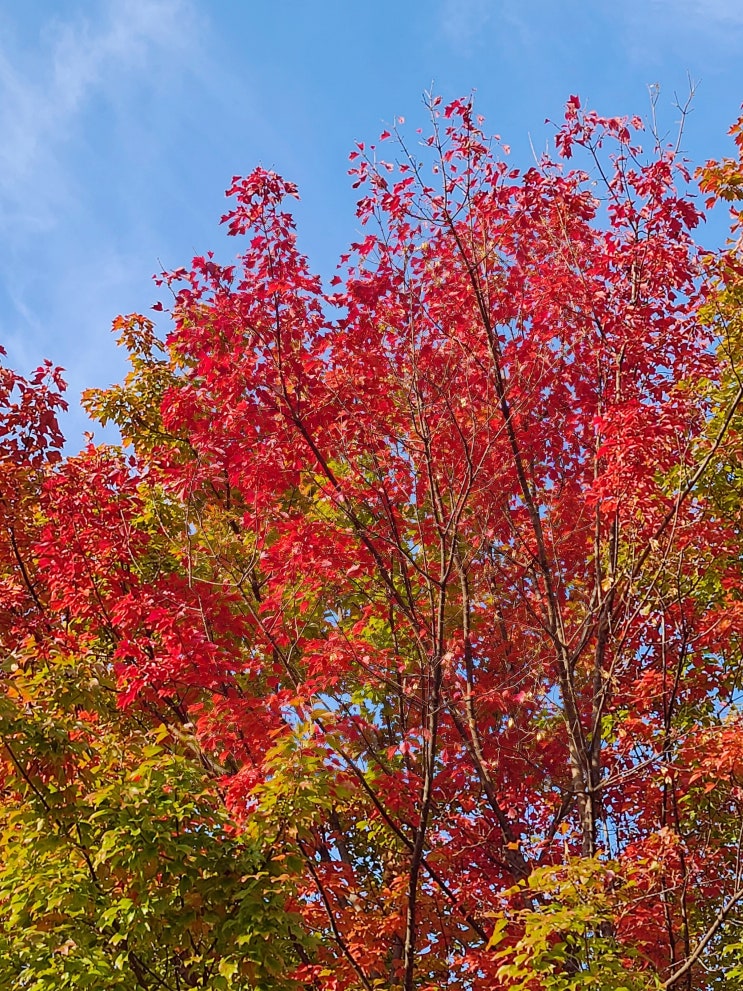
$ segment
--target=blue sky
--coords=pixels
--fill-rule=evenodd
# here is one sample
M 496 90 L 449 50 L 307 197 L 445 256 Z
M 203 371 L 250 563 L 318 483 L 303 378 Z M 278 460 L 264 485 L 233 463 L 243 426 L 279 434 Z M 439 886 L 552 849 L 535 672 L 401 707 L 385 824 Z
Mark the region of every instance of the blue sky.
M 217 227 L 229 178 L 262 163 L 298 183 L 303 199 L 297 210 L 301 241 L 316 270 L 327 276 L 356 229 L 346 158 L 355 140 L 372 140 L 397 114 L 405 117 L 411 130 L 425 122 L 421 94 L 432 87 L 446 98 L 475 92 L 479 111 L 512 148 L 515 164 L 529 165 L 532 144 L 541 151 L 550 137 L 544 118 L 559 119 L 565 99 L 573 92 L 604 114 L 647 113 L 649 84 L 661 84 L 660 115 L 670 128 L 677 116 L 673 94 L 686 98 L 688 74 L 699 83 L 683 146 L 694 162 L 728 152 L 726 132 L 743 100 L 743 2 L 730 0 L 378 0 L 363 4 L 347 0 L 210 0 L 37 0 L 4 6 L 0 18 L 0 338 L 14 367 L 26 372 L 46 355 L 67 368 L 73 407 L 82 388 L 116 381 L 125 370 L 108 329 L 115 314 L 147 309 L 157 296 L 150 277 L 160 266 L 175 267 L 210 248 L 233 250 Z M 87 423 L 74 411 L 65 426 L 75 447 Z

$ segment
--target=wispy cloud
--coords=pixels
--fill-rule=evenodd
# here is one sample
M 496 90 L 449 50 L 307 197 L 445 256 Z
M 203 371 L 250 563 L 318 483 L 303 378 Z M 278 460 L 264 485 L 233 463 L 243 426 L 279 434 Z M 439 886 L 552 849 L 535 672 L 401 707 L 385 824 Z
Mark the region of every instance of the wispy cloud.
M 442 32 L 454 49 L 463 54 L 467 54 L 475 47 L 494 12 L 497 12 L 493 0 L 442 0 L 439 15 L 439 20 Z
M 200 62 L 204 30 L 195 0 L 89 0 L 59 6 L 61 14 L 47 19 L 35 38 L 26 31 L 22 43 L 13 38 L 12 16 L 20 26 L 24 11 L 5 12 L 0 42 L 0 235 L 4 244 L 0 274 L 0 338 L 13 364 L 26 369 L 46 354 L 70 369 L 71 398 L 84 386 L 108 381 L 120 375 L 119 362 L 106 332 L 115 313 L 136 305 L 158 252 L 148 243 L 142 191 L 150 183 L 145 171 L 170 151 L 151 122 L 159 117 L 165 97 L 176 99 L 182 79 Z M 83 416 L 71 413 L 71 433 L 84 429 Z M 147 116 L 156 103 L 159 115 Z
M 95 12 L 52 21 L 45 29 L 38 48 L 32 51 L 0 50 L 0 215 L 0 226 L 12 223 L 16 233 L 37 231 L 53 222 L 53 201 L 63 194 L 66 179 L 57 157 L 74 132 L 78 119 L 93 98 L 101 95 L 111 98 L 141 71 L 164 56 L 186 51 L 191 43 L 194 18 L 190 0 L 106 0 Z
M 697 74 L 711 75 L 730 65 L 730 58 L 737 59 L 743 30 L 743 4 L 738 0 L 626 0 L 620 5 L 604 0 L 604 6 L 619 32 L 628 55 L 637 64 L 660 66 L 671 56 L 683 67 L 697 65 Z
M 660 33 L 685 34 L 693 33 L 700 37 L 709 32 L 718 36 L 723 31 L 732 31 L 731 40 L 740 38 L 739 29 L 743 27 L 743 4 L 738 0 L 649 0 L 627 0 L 618 6 L 608 0 L 604 0 L 604 6 L 613 13 L 618 21 L 624 20 L 633 24 L 643 24 L 651 28 L 654 37 Z
M 743 6 L 739 0 L 661 0 L 664 6 L 673 8 L 681 14 L 685 12 L 692 15 L 697 19 L 733 24 L 743 25 Z
M 553 0 L 528 0 L 527 4 L 514 0 L 440 0 L 438 7 L 438 29 L 458 55 L 468 56 L 505 29 L 511 43 L 526 44 L 535 43 L 545 21 L 550 22 L 556 12 Z M 598 0 L 595 11 L 585 10 L 581 0 L 566 1 L 559 14 L 565 23 L 578 22 L 582 19 L 589 19 L 602 10 L 618 23 L 641 24 L 651 29 L 654 38 L 660 30 L 676 33 L 680 31 L 705 32 L 716 34 L 731 28 L 743 27 L 743 2 L 739 0 L 624 0 L 618 5 L 615 0 Z

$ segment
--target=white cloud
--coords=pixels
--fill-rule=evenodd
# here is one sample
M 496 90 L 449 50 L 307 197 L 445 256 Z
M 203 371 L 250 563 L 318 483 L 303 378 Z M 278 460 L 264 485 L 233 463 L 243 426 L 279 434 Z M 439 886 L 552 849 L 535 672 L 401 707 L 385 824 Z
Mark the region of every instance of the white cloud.
M 717 34 L 722 30 L 731 30 L 743 26 L 743 3 L 739 0 L 650 0 L 625 0 L 624 5 L 618 6 L 608 0 L 604 0 L 604 5 L 615 13 L 618 19 L 626 19 L 636 24 L 641 23 L 651 26 L 656 34 L 661 30 L 669 32 L 711 32 Z M 736 38 L 739 33 L 735 30 Z
M 498 30 L 509 37 L 509 44 L 535 44 L 545 19 L 549 23 L 557 8 L 552 0 L 440 0 L 438 8 L 438 29 L 459 55 L 470 55 Z M 594 0 L 597 10 L 602 8 L 618 22 L 651 29 L 654 39 L 660 31 L 669 32 L 687 31 L 717 34 L 743 25 L 743 0 L 624 0 L 620 4 L 614 0 Z M 585 0 L 563 0 L 561 15 L 567 23 L 591 16 Z
M 195 18 L 190 0 L 105 0 L 93 16 L 76 16 L 67 20 L 57 19 L 46 25 L 37 51 L 0 50 L 0 151 L 0 227 L 12 223 L 15 232 L 37 232 L 53 222 L 53 202 L 63 195 L 65 184 L 58 156 L 93 96 L 103 95 L 115 101 L 117 90 L 161 58 L 186 52 L 191 44 Z
M 439 17 L 442 32 L 452 46 L 457 50 L 466 54 L 478 41 L 482 32 L 486 27 L 492 15 L 494 6 L 493 0 L 442 0 Z
M 116 311 L 133 309 L 157 257 L 140 257 L 141 244 L 146 242 L 146 221 L 140 219 L 144 206 L 136 200 L 137 167 L 145 171 L 168 147 L 153 125 L 149 109 L 178 94 L 184 76 L 200 72 L 204 30 L 194 0 L 88 0 L 59 6 L 65 13 L 45 22 L 35 38 L 17 44 L 6 11 L 0 41 L 0 232 L 4 244 L 0 274 L 0 340 L 8 350 L 10 364 L 26 371 L 46 355 L 70 369 L 72 405 L 81 386 L 105 383 L 120 376 L 120 363 L 107 330 Z M 74 436 L 85 427 L 81 413 L 70 413 L 70 433 Z
M 743 6 L 739 0 L 676 0 L 673 5 L 678 10 L 687 11 L 697 18 L 733 24 L 743 24 Z M 667 7 L 672 5 L 672 0 L 665 0 Z
M 654 67 L 651 72 L 656 73 L 656 68 L 672 57 L 681 69 L 694 65 L 697 69 L 693 74 L 697 80 L 716 73 L 732 57 L 737 57 L 743 26 L 743 3 L 739 0 L 625 0 L 620 6 L 609 0 L 604 0 L 604 4 L 621 34 L 627 53 L 635 63 Z

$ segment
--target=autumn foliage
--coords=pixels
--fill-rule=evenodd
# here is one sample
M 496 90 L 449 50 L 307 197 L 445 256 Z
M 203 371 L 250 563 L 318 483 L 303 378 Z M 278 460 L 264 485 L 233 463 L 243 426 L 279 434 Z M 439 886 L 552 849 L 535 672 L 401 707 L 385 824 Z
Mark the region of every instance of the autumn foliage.
M 60 372 L 46 365 L 29 382 L 4 369 L 0 380 L 2 653 L 0 708 L 0 983 L 7 988 L 424 990 L 713 989 L 743 981 L 743 723 L 741 719 L 743 604 L 741 568 L 743 276 L 738 242 L 706 254 L 693 239 L 705 206 L 742 197 L 741 157 L 706 165 L 696 187 L 679 155 L 659 142 L 644 156 L 640 120 L 597 117 L 572 97 L 556 134 L 556 157 L 519 172 L 467 101 L 430 101 L 430 132 L 412 143 L 398 130 L 350 156 L 362 231 L 326 289 L 298 248 L 288 203 L 298 191 L 263 168 L 232 182 L 225 224 L 243 245 L 236 263 L 224 267 L 211 253 L 159 278 L 169 325 L 163 341 L 150 319 L 136 314 L 114 321 L 132 366 L 124 384 L 86 395 L 89 413 L 120 428 L 124 447 L 94 446 L 62 459 L 56 413 L 63 405 Z

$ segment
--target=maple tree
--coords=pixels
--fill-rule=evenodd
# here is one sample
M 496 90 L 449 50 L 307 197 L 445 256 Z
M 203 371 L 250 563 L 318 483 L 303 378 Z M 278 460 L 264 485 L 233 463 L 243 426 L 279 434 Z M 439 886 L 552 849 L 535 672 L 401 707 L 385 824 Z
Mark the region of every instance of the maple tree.
M 397 130 L 351 156 L 363 232 L 326 290 L 299 251 L 286 203 L 296 187 L 262 168 L 231 183 L 227 231 L 246 240 L 237 264 L 222 266 L 210 254 L 158 280 L 172 295 L 167 339 L 141 314 L 115 321 L 132 369 L 123 385 L 87 393 L 88 411 L 121 430 L 125 447 L 93 447 L 63 460 L 55 413 L 62 403 L 59 372 L 47 365 L 29 382 L 6 370 L 2 379 L 2 619 L 0 975 L 8 987 L 419 989 L 708 989 L 743 975 L 743 726 L 741 722 L 741 517 L 740 246 L 705 255 L 691 237 L 703 214 L 682 160 L 659 142 L 648 158 L 637 145 L 641 121 L 598 117 L 571 98 L 556 137 L 557 155 L 521 173 L 507 163 L 508 150 L 486 137 L 470 101 L 430 102 L 432 131 L 411 147 Z M 710 201 L 739 197 L 741 158 L 706 165 L 700 182 Z

